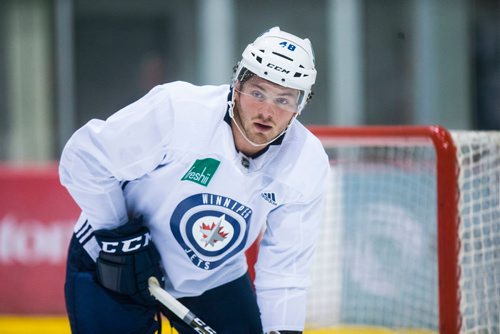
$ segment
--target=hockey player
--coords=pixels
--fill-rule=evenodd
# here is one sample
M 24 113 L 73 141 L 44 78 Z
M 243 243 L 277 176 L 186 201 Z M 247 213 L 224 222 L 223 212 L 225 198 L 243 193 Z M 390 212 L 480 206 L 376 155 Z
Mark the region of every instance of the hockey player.
M 154 333 L 158 327 L 157 316 L 158 304 L 148 291 L 147 281 L 152 275 L 162 282 L 164 288 L 219 333 L 301 333 L 305 323 L 306 291 L 312 254 L 322 218 L 322 207 L 329 164 L 321 143 L 296 118 L 303 110 L 310 97 L 316 74 L 312 48 L 309 40 L 296 37 L 275 27 L 267 31 L 245 48 L 230 85 L 198 87 L 184 82 L 174 82 L 155 87 L 145 96 L 104 120 L 92 120 L 75 132 L 65 147 L 60 162 L 60 179 L 83 211 L 75 226 L 69 250 L 65 291 L 67 309 L 72 330 L 76 333 Z M 254 286 L 248 276 L 245 252 L 262 233 Z M 182 334 L 195 332 L 177 318 L 167 312 L 171 324 Z

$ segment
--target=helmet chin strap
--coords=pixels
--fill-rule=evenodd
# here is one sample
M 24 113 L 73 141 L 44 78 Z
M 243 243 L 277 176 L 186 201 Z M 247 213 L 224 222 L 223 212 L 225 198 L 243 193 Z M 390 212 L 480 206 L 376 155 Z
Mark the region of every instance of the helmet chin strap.
M 284 130 L 271 140 L 265 143 L 261 144 L 256 143 L 249 139 L 245 132 L 242 129 L 239 125 L 235 117 L 234 116 L 234 105 L 235 105 L 234 101 L 230 101 L 229 103 L 228 101 L 229 109 L 229 115 L 231 119 L 232 119 L 238 130 L 244 139 L 250 144 L 255 147 L 264 147 L 270 144 L 276 140 L 281 136 L 288 130 L 291 125 L 293 121 L 298 115 L 298 113 L 297 113 L 292 117 L 287 126 Z

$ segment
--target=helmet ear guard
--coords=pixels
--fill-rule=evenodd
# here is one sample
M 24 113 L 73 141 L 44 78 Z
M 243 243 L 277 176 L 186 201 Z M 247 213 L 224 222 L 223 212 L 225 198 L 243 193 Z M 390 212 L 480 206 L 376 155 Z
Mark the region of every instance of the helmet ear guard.
M 314 55 L 309 39 L 302 39 L 296 36 L 280 30 L 280 27 L 274 27 L 264 33 L 253 42 L 246 47 L 242 54 L 242 59 L 238 64 L 234 75 L 232 85 L 242 77 L 243 72 L 248 70 L 262 78 L 274 83 L 282 86 L 299 90 L 298 113 L 300 113 L 312 96 L 312 88 L 316 79 L 316 73 Z

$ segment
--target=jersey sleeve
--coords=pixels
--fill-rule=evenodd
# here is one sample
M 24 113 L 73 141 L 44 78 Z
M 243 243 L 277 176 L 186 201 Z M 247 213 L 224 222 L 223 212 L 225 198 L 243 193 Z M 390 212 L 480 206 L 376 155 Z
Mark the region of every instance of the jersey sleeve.
M 309 273 L 316 241 L 323 215 L 324 198 L 322 193 L 308 203 L 288 204 L 275 210 L 269 215 L 267 225 L 259 249 L 258 261 L 256 265 L 256 277 L 255 284 L 265 332 L 272 330 L 303 330 L 305 318 L 306 294 L 306 289 L 309 284 Z
M 165 148 L 170 139 L 170 130 L 173 126 L 173 115 L 169 101 L 168 94 L 163 86 L 157 86 L 142 98 L 119 111 L 104 121 L 94 119 L 75 132 L 64 148 L 61 156 L 59 168 L 60 180 L 80 207 L 94 229 L 111 228 L 121 225 L 128 220 L 125 201 L 121 186 L 122 182 L 139 178 L 156 168 L 165 157 Z
M 273 177 L 283 187 L 280 193 L 286 194 L 286 200 L 268 214 L 264 233 L 259 248 L 259 252 L 255 269 L 255 285 L 264 331 L 278 330 L 288 330 L 303 331 L 306 312 L 306 289 L 310 283 L 310 269 L 317 239 L 323 220 L 325 196 L 330 172 L 328 157 L 320 141 L 312 135 L 299 136 L 298 126 L 295 132 L 289 133 L 290 137 L 281 159 L 273 159 Z

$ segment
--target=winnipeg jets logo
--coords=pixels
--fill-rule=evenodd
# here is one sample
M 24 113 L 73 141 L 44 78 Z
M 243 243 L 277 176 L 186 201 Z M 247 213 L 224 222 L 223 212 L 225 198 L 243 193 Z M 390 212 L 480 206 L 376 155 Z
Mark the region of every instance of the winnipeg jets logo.
M 170 223 L 171 230 L 176 240 L 183 249 L 187 257 L 193 264 L 202 269 L 209 270 L 214 269 L 232 257 L 244 250 L 248 235 L 248 228 L 252 212 L 250 208 L 243 204 L 228 197 L 206 193 L 193 195 L 181 201 L 174 210 Z
M 209 226 L 203 223 L 199 231 L 202 233 L 202 241 L 205 242 L 205 246 L 214 246 L 218 242 L 223 242 L 227 237 L 228 233 L 224 233 L 222 223 L 224 222 L 225 214 L 223 214 L 220 218 L 217 224 L 213 223 Z

